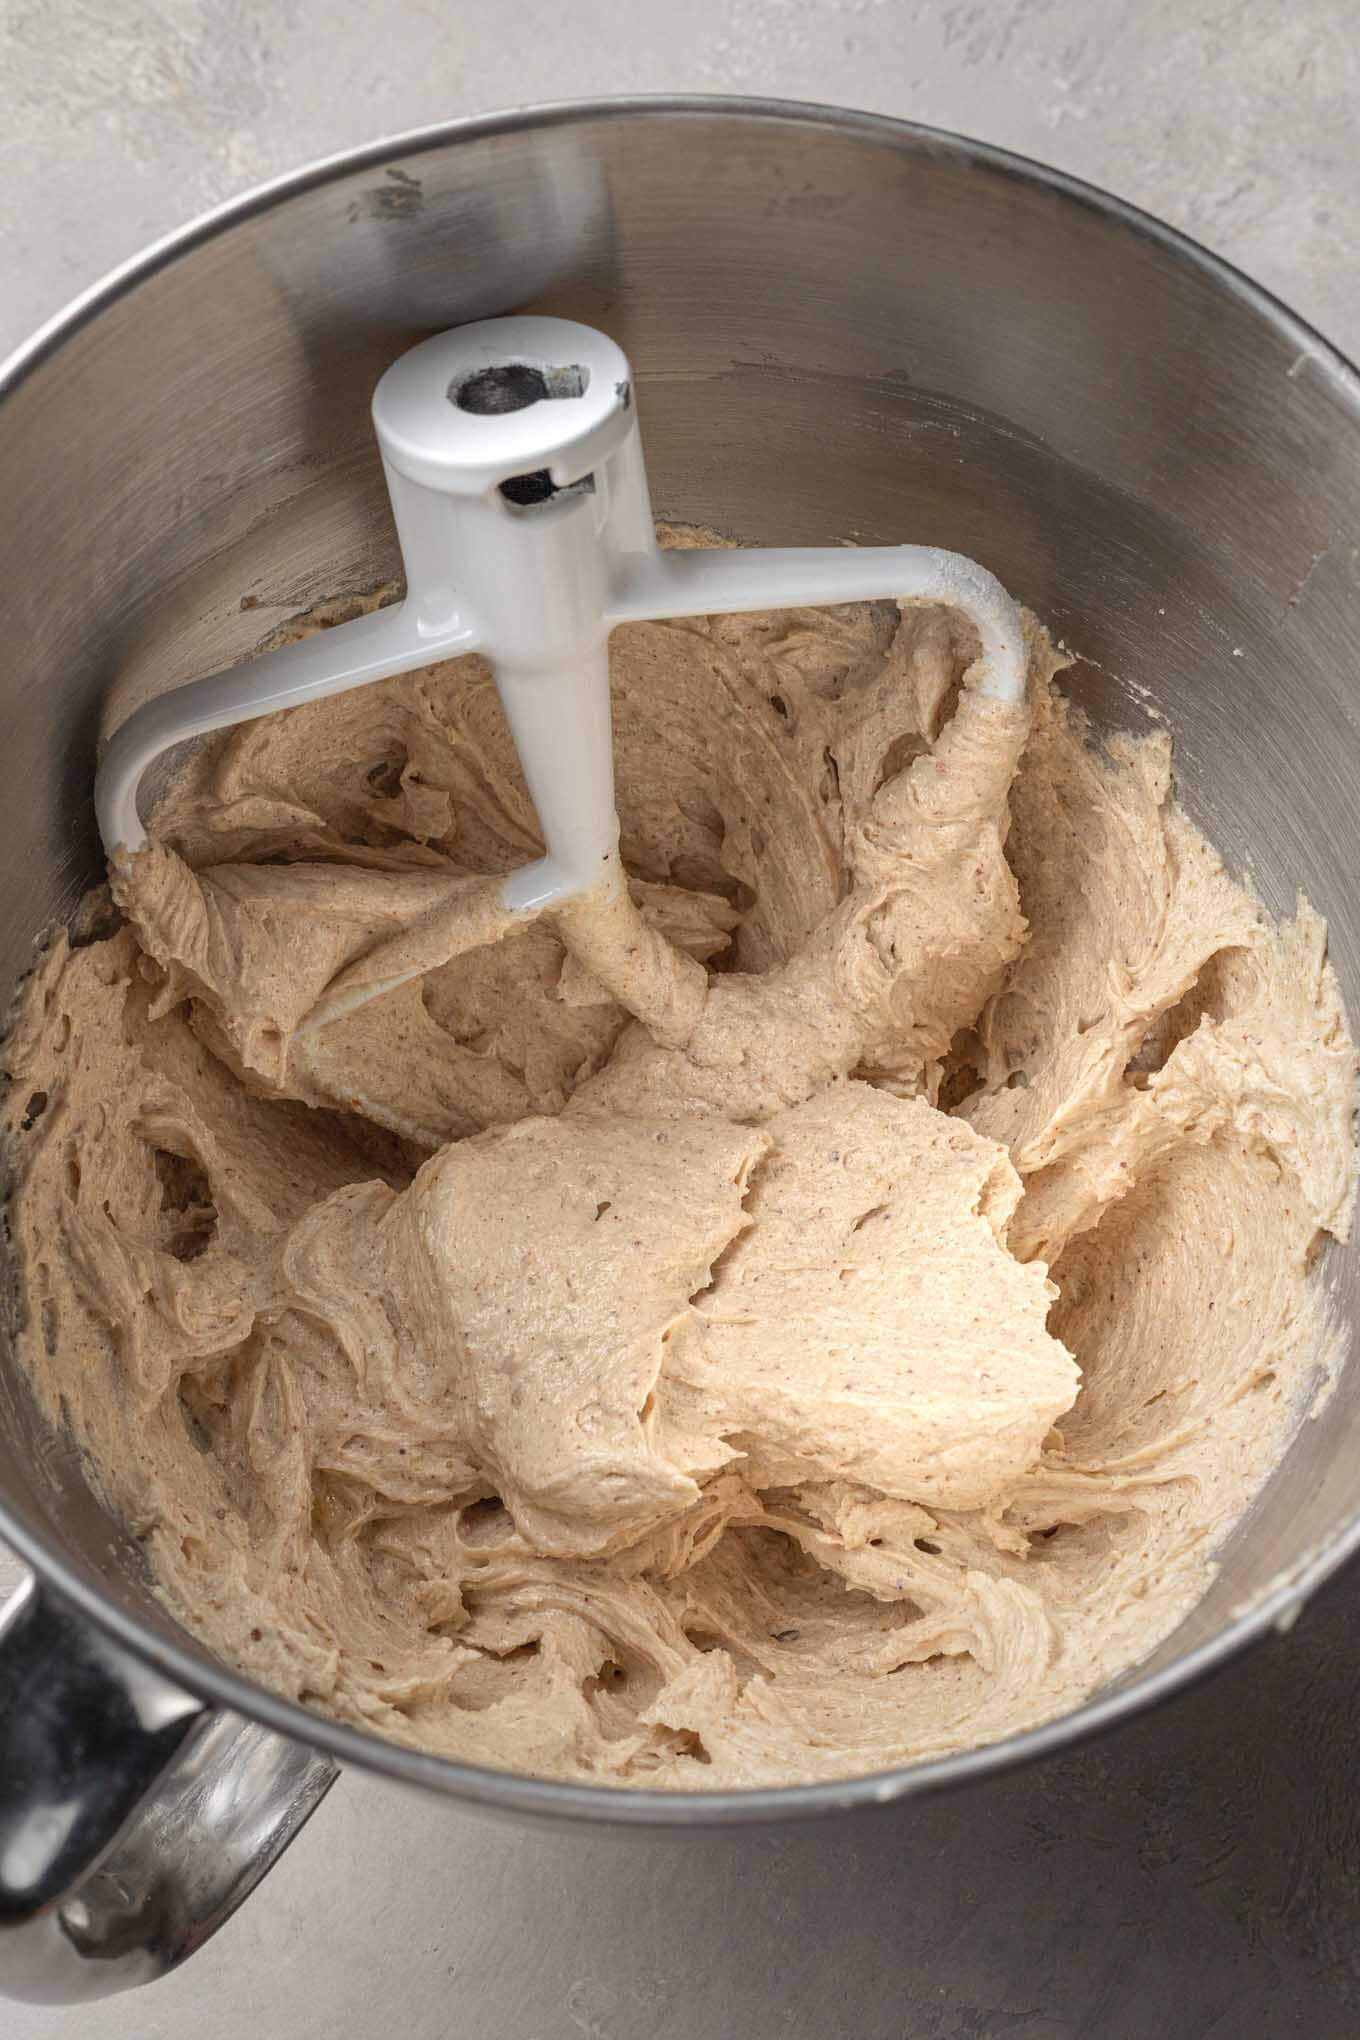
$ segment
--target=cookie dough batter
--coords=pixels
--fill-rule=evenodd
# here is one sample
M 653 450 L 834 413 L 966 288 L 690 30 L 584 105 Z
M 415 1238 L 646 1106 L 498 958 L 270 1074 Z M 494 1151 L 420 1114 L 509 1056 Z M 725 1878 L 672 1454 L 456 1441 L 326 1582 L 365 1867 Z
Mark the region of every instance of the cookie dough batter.
M 1274 926 L 1173 802 L 1166 735 L 1093 742 L 1053 682 L 1061 661 L 1034 626 L 1029 709 L 988 702 L 969 685 L 974 645 L 948 611 L 870 606 L 628 627 L 612 646 L 624 882 L 540 922 L 506 927 L 494 878 L 535 853 L 534 823 L 486 667 L 465 658 L 232 731 L 199 751 L 155 814 L 152 846 L 113 876 L 114 911 L 46 949 L 9 1040 L 9 1126 L 25 1358 L 47 1411 L 73 1432 L 182 1620 L 242 1671 L 345 1720 L 459 1758 L 560 1777 L 679 1788 L 758 1786 L 861 1772 L 1003 1736 L 1066 1708 L 1152 1648 L 1203 1591 L 1218 1547 L 1339 1361 L 1314 1260 L 1350 1220 L 1355 1059 L 1314 912 Z

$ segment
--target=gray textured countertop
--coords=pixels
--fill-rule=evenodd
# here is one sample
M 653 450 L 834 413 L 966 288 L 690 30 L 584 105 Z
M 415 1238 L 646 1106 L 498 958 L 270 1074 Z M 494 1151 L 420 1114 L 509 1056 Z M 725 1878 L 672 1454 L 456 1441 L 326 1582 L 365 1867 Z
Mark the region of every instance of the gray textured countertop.
M 617 1839 L 493 1824 L 362 1779 L 345 1778 L 260 1894 L 188 1968 L 148 1992 L 69 2013 L 0 2006 L 5 2040 L 284 2040 L 485 2040 L 832 2040 L 1349 2040 L 1360 2031 L 1360 1576 L 1323 1593 L 1297 1626 L 1163 1712 L 1069 1756 L 966 1794 L 777 1838 Z M 110 265 L 205 206 L 316 155 L 418 124 L 506 104 L 603 92 L 731 90 L 838 101 L 955 127 L 1061 165 L 1148 207 L 1238 261 L 1354 354 L 1360 353 L 1360 276 L 1353 253 L 1360 194 L 1360 47 L 1353 0 L 751 0 L 509 1 L 499 12 L 461 0 L 54 0 L 0 0 L 0 352 Z

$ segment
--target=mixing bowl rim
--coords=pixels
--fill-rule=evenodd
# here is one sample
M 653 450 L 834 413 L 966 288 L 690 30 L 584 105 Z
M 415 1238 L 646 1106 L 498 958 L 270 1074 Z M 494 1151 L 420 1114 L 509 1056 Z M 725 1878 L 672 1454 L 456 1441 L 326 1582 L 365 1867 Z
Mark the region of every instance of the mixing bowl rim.
M 21 1522 L 0 1502 L 0 1535 L 45 1584 L 140 1661 L 202 1698 L 367 1771 L 498 1811 L 639 1827 L 671 1828 L 782 1821 L 885 1803 L 985 1778 L 1067 1748 L 1204 1678 L 1274 1626 L 1286 1627 L 1311 1594 L 1360 1547 L 1360 1510 L 1304 1562 L 1237 1612 L 1223 1629 L 1169 1664 L 1030 1730 L 987 1745 L 869 1775 L 775 1788 L 675 1792 L 572 1783 L 494 1770 L 415 1750 L 305 1708 L 148 1627 L 107 1600 L 42 1529 Z M 950 157 L 1039 188 L 1156 244 L 1263 318 L 1314 372 L 1326 376 L 1360 423 L 1360 373 L 1341 352 L 1272 293 L 1186 235 L 1112 193 L 1015 152 L 895 116 L 792 100 L 743 95 L 655 94 L 561 101 L 454 119 L 331 154 L 210 209 L 116 267 L 47 321 L 0 365 L 0 433 L 4 402 L 46 361 L 103 312 L 183 256 L 289 200 L 349 176 L 461 143 L 600 122 L 692 117 L 822 128 L 915 153 Z

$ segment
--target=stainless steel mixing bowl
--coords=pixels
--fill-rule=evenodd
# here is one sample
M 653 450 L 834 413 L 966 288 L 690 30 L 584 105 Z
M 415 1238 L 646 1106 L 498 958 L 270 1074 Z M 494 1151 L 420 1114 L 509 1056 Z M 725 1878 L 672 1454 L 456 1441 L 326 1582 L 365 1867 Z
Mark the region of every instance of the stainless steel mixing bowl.
M 366 149 L 275 184 L 161 244 L 76 304 L 12 361 L 0 385 L 0 639 L 7 727 L 0 769 L 9 851 L 0 875 L 0 991 L 19 977 L 41 928 L 67 913 L 98 872 L 89 800 L 96 734 L 145 694 L 246 654 L 280 615 L 387 575 L 397 558 L 366 411 L 378 374 L 417 337 L 465 320 L 532 304 L 614 333 L 635 364 L 654 496 L 661 510 L 766 543 L 926 540 L 979 557 L 1083 656 L 1075 691 L 1103 723 L 1142 723 L 1146 693 L 1172 723 L 1187 805 L 1276 910 L 1303 888 L 1331 923 L 1333 957 L 1353 1012 L 1360 1012 L 1360 379 L 1330 347 L 1243 277 L 1160 225 L 1067 178 L 966 141 L 876 117 L 734 99 L 599 103 L 464 122 Z M 8 1352 L 0 1360 L 0 1528 L 36 1570 L 0 1634 L 0 1986 L 35 1998 L 92 1995 L 155 1975 L 196 1946 L 287 1842 L 342 1761 L 510 1814 L 664 1827 L 779 1820 L 902 1798 L 1012 1765 L 1163 1697 L 1291 1611 L 1360 1539 L 1360 1376 L 1349 1372 L 1228 1544 L 1213 1590 L 1149 1661 L 1075 1713 L 1001 1745 L 873 1778 L 780 1791 L 667 1797 L 514 1778 L 417 1755 L 304 1711 L 235 1676 L 169 1620 L 149 1593 L 135 1545 L 100 1510 L 69 1447 L 40 1432 Z M 1332 1266 L 1341 1310 L 1360 1304 L 1360 1249 Z

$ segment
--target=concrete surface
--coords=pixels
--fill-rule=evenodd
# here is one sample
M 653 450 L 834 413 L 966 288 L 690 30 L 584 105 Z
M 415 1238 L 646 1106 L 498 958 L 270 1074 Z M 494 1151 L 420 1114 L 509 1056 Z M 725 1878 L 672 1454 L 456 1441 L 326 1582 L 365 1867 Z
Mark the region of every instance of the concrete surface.
M 0 2006 L 5 2040 L 362 2039 L 389 2030 L 409 2040 L 504 2034 L 511 2040 L 828 2040 L 1289 2040 L 1350 2040 L 1360 2029 L 1360 1758 L 1352 1728 L 1360 1695 L 1360 1579 L 1332 1586 L 1293 1631 L 1149 1722 L 972 1796 L 788 1837 L 667 1842 L 520 1831 L 347 1778 L 240 1918 L 174 1979 L 112 2005 L 61 2013 Z M 840 101 L 955 127 L 1057 163 L 1157 211 L 1249 269 L 1354 354 L 1360 352 L 1358 50 L 1356 0 L 1005 0 L 935 6 L 918 0 L 503 1 L 499 7 L 447 0 L 0 0 L 0 352 L 110 265 L 206 205 L 312 157 L 392 131 L 500 105 L 602 92 L 733 90 Z

